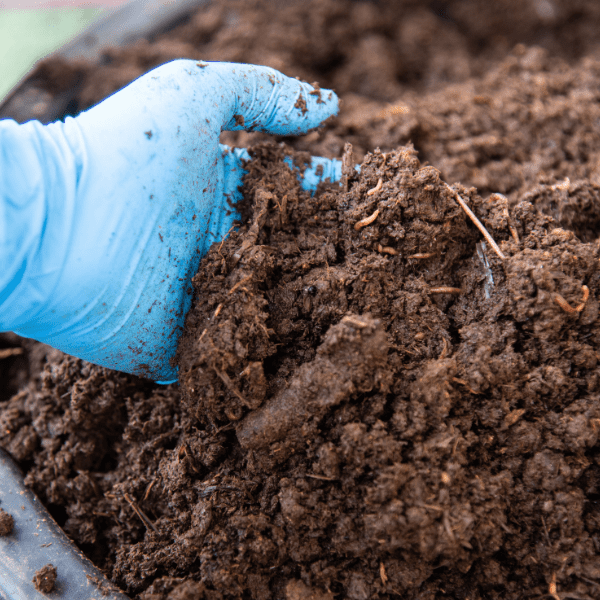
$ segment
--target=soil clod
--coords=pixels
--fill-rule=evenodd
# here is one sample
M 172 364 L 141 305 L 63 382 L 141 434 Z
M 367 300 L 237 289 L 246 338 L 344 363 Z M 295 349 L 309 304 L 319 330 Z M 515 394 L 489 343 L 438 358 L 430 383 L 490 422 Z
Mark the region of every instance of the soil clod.
M 14 526 L 14 518 L 7 512 L 0 508 L 0 536 L 7 536 L 11 534 L 13 530 Z
M 52 592 L 55 588 L 57 576 L 57 569 L 51 564 L 47 564 L 36 572 L 33 579 L 34 587 L 40 592 L 47 594 Z

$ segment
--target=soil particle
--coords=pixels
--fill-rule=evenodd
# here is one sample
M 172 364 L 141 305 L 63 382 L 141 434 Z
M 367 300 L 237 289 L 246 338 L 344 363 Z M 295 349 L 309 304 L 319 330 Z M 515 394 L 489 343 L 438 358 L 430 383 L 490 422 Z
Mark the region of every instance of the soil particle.
M 286 600 L 333 600 L 334 596 L 331 592 L 324 593 L 318 590 L 312 589 L 300 580 L 292 580 L 286 585 L 285 592 L 285 596 Z
M 102 596 L 107 596 L 116 588 L 111 587 L 111 585 L 106 582 L 106 580 L 102 581 L 99 577 L 88 575 L 85 576 L 90 582 L 94 584 Z
M 305 115 L 308 111 L 305 98 L 301 95 L 300 95 L 294 105 L 294 107 L 302 111 L 302 115 Z
M 57 577 L 57 570 L 51 563 L 43 567 L 36 572 L 33 578 L 33 583 L 37 591 L 48 594 L 54 591 Z
M 191 581 L 187 581 L 177 586 L 168 596 L 166 600 L 201 600 L 205 597 L 204 592 L 204 586 L 198 583 Z
M 13 530 L 14 526 L 14 518 L 7 512 L 0 508 L 0 536 L 7 536 L 11 534 Z
M 322 99 L 322 92 L 320 86 L 318 82 L 314 82 L 311 84 L 314 89 L 309 94 L 317 97 L 317 104 L 321 104 L 325 102 Z

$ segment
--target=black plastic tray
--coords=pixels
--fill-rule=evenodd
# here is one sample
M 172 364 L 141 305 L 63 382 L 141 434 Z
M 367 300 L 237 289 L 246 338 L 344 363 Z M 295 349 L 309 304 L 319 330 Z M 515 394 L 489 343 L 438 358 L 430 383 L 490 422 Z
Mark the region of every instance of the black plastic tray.
M 167 31 L 187 18 L 197 8 L 211 0 L 132 0 L 95 22 L 71 41 L 47 57 L 59 57 L 69 60 L 84 59 L 98 64 L 102 59 L 103 53 L 108 47 L 123 46 L 142 38 L 151 38 Z M 61 119 L 77 93 L 76 88 L 55 95 L 40 87 L 32 75 L 34 68 L 13 89 L 0 104 L 0 119 L 10 118 L 20 123 L 33 119 L 46 123 Z
M 0 600 L 42 600 L 46 598 L 65 600 L 89 600 L 94 597 L 106 600 L 128 600 L 127 596 L 114 587 L 105 577 L 71 542 L 42 505 L 38 498 L 24 485 L 23 476 L 8 454 L 0 448 L 0 472 L 2 479 L 0 494 L 0 506 L 14 518 L 14 527 L 11 534 L 0 538 Z M 59 571 L 55 590 L 47 596 L 36 590 L 32 580 L 35 572 L 47 564 L 51 564 Z

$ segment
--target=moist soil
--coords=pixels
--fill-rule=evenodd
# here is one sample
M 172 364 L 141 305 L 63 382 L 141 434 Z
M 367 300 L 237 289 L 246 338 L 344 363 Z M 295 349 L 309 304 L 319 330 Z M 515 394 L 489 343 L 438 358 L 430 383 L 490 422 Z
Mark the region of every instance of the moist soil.
M 180 385 L 166 387 L 92 365 L 8 333 L 0 341 L 3 348 L 21 348 L 22 354 L 4 352 L 0 367 L 5 384 L 0 399 L 0 442 L 24 468 L 27 482 L 83 551 L 132 597 L 142 600 L 255 599 L 443 599 L 600 598 L 600 325 L 598 319 L 600 288 L 600 59 L 596 51 L 600 10 L 595 2 L 357 2 L 319 1 L 296 3 L 225 2 L 205 8 L 167 35 L 110 52 L 101 66 L 47 62 L 37 74 L 55 82 L 79 78 L 78 109 L 87 107 L 157 64 L 176 57 L 261 63 L 336 89 L 344 101 L 339 117 L 306 137 L 265 142 L 260 133 L 224 133 L 224 142 L 251 147 L 240 228 L 210 249 L 194 279 L 195 299 L 178 352 Z M 343 184 L 325 184 L 311 197 L 283 161 L 289 154 L 301 169 L 311 154 L 344 158 Z M 501 248 L 502 259 L 457 203 L 458 196 L 469 205 Z

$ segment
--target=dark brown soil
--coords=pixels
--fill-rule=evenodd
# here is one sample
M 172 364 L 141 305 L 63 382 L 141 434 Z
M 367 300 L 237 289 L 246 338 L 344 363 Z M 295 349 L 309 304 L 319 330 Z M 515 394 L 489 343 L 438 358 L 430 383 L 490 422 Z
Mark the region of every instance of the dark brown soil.
M 14 526 L 14 518 L 7 512 L 0 508 L 0 536 L 7 536 L 11 534 L 13 530 Z
M 54 591 L 57 577 L 57 569 L 51 564 L 47 564 L 36 572 L 33 578 L 34 585 L 37 590 L 43 593 L 50 593 Z
M 25 349 L 0 361 L 11 387 L 0 401 L 0 441 L 27 471 L 27 480 L 70 536 L 127 593 L 142 600 L 257 599 L 446 599 L 600 598 L 600 322 L 600 60 L 595 56 L 600 13 L 596 2 L 497 2 L 383 3 L 316 1 L 281 5 L 224 2 L 206 9 L 163 39 L 112 52 L 103 67 L 84 70 L 80 107 L 91 104 L 156 64 L 178 56 L 262 63 L 336 89 L 345 101 L 339 119 L 301 139 L 265 144 L 260 134 L 224 134 L 223 141 L 252 146 L 242 227 L 210 250 L 194 280 L 196 298 L 179 351 L 180 386 L 162 387 L 85 363 L 44 346 L 5 336 L 0 345 Z M 362 170 L 346 169 L 343 186 L 325 186 L 313 197 L 304 192 L 282 159 L 288 153 L 303 161 L 307 152 L 341 158 L 348 141 Z M 507 258 L 501 260 L 457 204 L 457 192 L 478 215 Z

